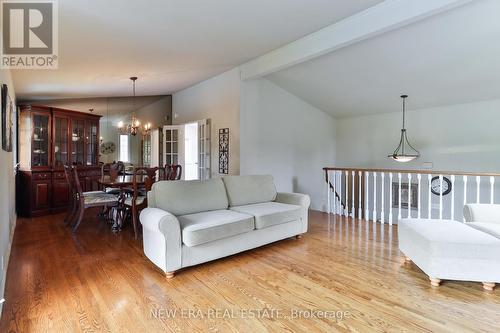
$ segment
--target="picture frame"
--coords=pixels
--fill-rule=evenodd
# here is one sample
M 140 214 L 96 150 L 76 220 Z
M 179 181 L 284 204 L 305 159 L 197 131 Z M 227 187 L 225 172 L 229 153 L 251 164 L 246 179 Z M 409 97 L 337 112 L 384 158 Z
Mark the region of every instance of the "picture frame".
M 8 88 L 6 84 L 2 84 L 0 89 L 1 91 L 0 96 L 1 94 L 0 106 L 1 104 L 1 119 L 2 141 L 2 149 L 8 152 L 12 152 L 13 121 L 15 109 L 14 103 L 10 97 L 8 93 Z
M 409 183 L 401 183 L 401 208 L 408 209 L 409 205 Z M 411 209 L 418 210 L 418 184 L 411 183 Z M 392 201 L 392 208 L 399 208 L 399 182 L 393 182 L 392 185 L 393 198 Z

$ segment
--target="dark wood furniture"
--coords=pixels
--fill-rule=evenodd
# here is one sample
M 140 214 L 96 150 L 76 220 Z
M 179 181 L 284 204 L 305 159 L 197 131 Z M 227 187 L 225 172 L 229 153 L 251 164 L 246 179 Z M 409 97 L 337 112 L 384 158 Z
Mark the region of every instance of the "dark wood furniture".
M 73 224 L 73 232 L 76 232 L 83 218 L 84 212 L 87 208 L 96 207 L 105 207 L 107 208 L 117 206 L 119 203 L 119 199 L 118 195 L 109 194 L 101 191 L 97 191 L 83 192 L 79 179 L 77 167 L 73 166 L 65 166 L 65 172 L 72 195 L 72 208 L 65 220 L 65 224 Z
M 19 203 L 19 215 L 30 217 L 65 211 L 70 203 L 71 197 L 68 183 L 64 171 L 64 165 L 68 164 L 77 166 L 79 179 L 83 191 L 91 191 L 98 190 L 98 181 L 101 176 L 101 170 L 98 164 L 99 152 L 99 120 L 101 116 L 62 109 L 40 106 L 22 105 L 20 109 L 19 130 L 19 146 L 20 168 L 18 175 L 18 188 L 17 199 Z
M 147 198 L 146 193 L 151 190 L 153 183 L 156 181 L 159 168 L 139 167 L 134 168 L 134 173 L 132 177 L 132 196 L 125 198 L 124 203 L 127 213 L 123 219 L 124 220 L 128 215 L 132 214 L 132 221 L 135 239 L 138 239 L 138 214 L 140 210 L 147 207 Z
M 162 180 L 180 180 L 182 175 L 182 167 L 181 165 L 171 164 L 166 164 L 163 170 L 163 176 Z
M 123 162 L 117 162 L 115 163 L 110 163 L 102 164 L 101 169 L 101 178 L 102 180 L 105 176 L 109 176 L 111 180 L 112 179 L 117 179 L 119 175 L 124 175 L 125 171 L 125 166 Z M 109 187 L 103 186 L 102 190 L 107 193 L 115 194 L 119 194 L 120 193 L 120 189 L 119 188 Z
M 114 179 L 109 176 L 105 176 L 99 179 L 98 178 L 98 183 L 105 187 L 116 188 L 128 188 L 132 187 L 134 183 L 134 178 L 139 187 L 144 186 L 146 181 L 147 175 L 137 174 L 139 175 L 121 175 Z

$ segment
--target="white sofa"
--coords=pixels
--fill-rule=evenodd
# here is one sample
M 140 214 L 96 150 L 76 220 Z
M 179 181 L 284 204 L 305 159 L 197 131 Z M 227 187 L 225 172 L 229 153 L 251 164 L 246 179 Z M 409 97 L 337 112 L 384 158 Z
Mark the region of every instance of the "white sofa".
M 145 255 L 170 278 L 174 276 L 174 272 L 182 268 L 195 265 L 237 253 L 290 237 L 299 236 L 308 230 L 308 210 L 310 203 L 309 195 L 294 193 L 277 193 L 272 176 L 228 176 L 204 181 L 164 181 L 155 183 L 148 195 L 148 207 L 141 212 L 140 219 L 143 229 L 143 245 Z
M 467 225 L 496 237 L 500 239 L 500 205 L 496 204 L 467 204 L 464 208 L 464 218 Z
M 490 291 L 494 289 L 496 283 L 500 283 L 500 205 L 492 205 L 474 204 L 464 206 L 464 215 L 466 223 L 449 220 L 409 219 L 402 219 L 398 225 L 399 249 L 405 254 L 405 261 L 412 261 L 423 271 L 428 275 L 433 286 L 439 286 L 442 280 L 476 281 L 483 283 L 483 288 Z

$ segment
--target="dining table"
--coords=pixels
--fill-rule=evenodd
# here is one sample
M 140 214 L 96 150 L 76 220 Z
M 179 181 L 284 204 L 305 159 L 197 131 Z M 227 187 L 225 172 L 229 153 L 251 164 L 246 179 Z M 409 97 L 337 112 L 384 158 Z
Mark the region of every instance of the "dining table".
M 98 181 L 99 186 L 104 189 L 108 188 L 112 188 L 121 189 L 121 195 L 125 195 L 128 191 L 129 195 L 133 191 L 131 187 L 132 187 L 134 183 L 134 177 L 139 188 L 144 187 L 147 175 L 129 175 L 125 174 L 125 175 L 112 176 L 108 175 L 102 176 Z M 116 232 L 121 230 L 123 220 L 113 217 L 113 223 L 112 230 Z M 124 209 L 124 205 L 117 207 L 118 213 L 120 209 Z
M 144 186 L 147 175 L 119 175 L 116 177 L 112 177 L 108 175 L 104 175 L 97 181 L 102 187 L 123 189 L 123 188 L 132 186 L 134 182 L 134 176 L 136 179 L 138 186 Z

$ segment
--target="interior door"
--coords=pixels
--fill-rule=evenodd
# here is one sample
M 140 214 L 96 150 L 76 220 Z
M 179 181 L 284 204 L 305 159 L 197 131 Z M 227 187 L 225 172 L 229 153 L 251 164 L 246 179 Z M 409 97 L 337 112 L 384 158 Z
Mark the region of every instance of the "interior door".
M 184 168 L 184 125 L 168 125 L 163 127 L 163 164 L 176 164 L 180 165 Z

